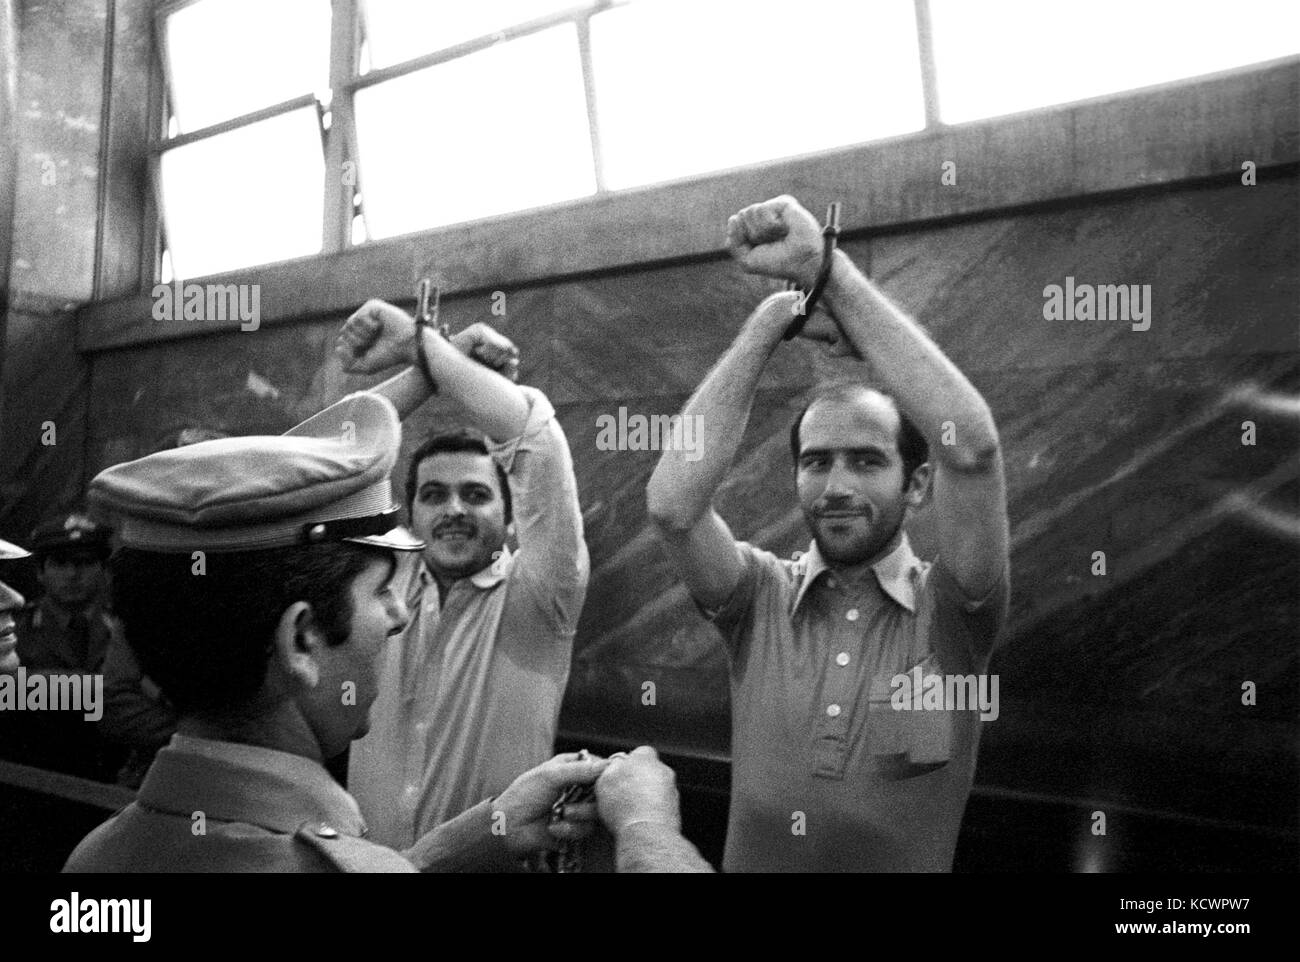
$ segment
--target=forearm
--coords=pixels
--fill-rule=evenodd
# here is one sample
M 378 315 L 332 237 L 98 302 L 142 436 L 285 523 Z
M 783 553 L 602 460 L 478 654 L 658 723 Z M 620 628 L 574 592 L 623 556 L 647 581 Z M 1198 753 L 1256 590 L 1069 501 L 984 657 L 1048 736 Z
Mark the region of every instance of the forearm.
M 450 821 L 436 827 L 416 841 L 412 847 L 400 853 L 420 871 L 428 873 L 482 871 L 509 872 L 518 870 L 518 858 L 509 850 L 504 837 L 496 832 L 497 815 L 492 799 L 480 803 Z
M 400 420 L 404 420 L 434 394 L 427 378 L 419 368 L 412 366 L 372 388 L 371 392 L 385 397 L 395 406 Z
M 528 402 L 520 388 L 504 376 L 468 357 L 449 341 L 429 330 L 419 330 L 417 334 L 417 349 L 423 350 L 439 392 L 461 406 L 471 424 L 495 440 L 504 441 L 518 436 L 527 424 Z
M 990 411 L 982 396 L 915 321 L 906 316 L 875 284 L 865 277 L 842 251 L 837 251 L 823 301 L 855 348 L 870 365 L 880 387 L 891 395 L 930 443 L 931 456 L 959 468 L 973 469 L 988 462 L 999 446 L 996 428 Z M 951 431 L 945 430 L 945 422 L 951 422 Z
M 714 870 L 699 854 L 696 848 L 687 839 L 667 825 L 656 823 L 636 823 L 621 830 L 616 843 L 616 863 L 618 873 L 710 873 Z
M 650 515 L 661 527 L 688 530 L 709 510 L 713 497 L 735 458 L 745 430 L 763 369 L 780 340 L 780 330 L 772 325 L 759 326 L 751 320 L 688 402 L 682 413 L 683 418 L 699 417 L 696 451 L 665 448 L 647 487 L 647 504 Z

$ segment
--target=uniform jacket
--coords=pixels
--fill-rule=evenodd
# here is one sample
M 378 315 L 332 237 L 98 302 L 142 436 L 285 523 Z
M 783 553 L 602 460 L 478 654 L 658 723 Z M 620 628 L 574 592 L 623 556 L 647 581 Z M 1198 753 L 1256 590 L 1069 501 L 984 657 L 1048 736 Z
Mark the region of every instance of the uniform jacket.
M 69 857 L 64 872 L 385 872 L 499 870 L 517 866 L 500 837 L 492 833 L 491 802 L 484 802 L 423 838 L 404 854 L 365 840 L 365 825 L 354 800 L 320 764 L 305 757 L 255 746 L 177 735 L 159 753 L 135 801 L 87 836 Z

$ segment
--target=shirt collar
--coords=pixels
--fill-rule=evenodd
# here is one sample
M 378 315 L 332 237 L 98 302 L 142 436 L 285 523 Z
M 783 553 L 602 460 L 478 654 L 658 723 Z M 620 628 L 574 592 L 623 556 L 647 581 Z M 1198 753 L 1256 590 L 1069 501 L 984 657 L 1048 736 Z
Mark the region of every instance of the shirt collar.
M 365 825 L 356 802 L 319 763 L 303 756 L 264 747 L 177 734 L 158 756 L 138 794 L 139 802 L 155 809 L 189 817 L 193 811 L 204 811 L 207 817 L 223 821 L 250 823 L 280 833 L 293 834 L 304 821 L 318 821 L 354 838 L 365 835 Z
M 895 548 L 871 566 L 881 589 L 891 598 L 914 615 L 916 608 L 916 580 L 923 566 L 912 550 L 905 531 Z M 822 556 L 814 539 L 800 560 L 803 570 L 803 577 L 791 609 L 792 614 L 797 609 L 808 589 L 817 578 L 831 569 Z

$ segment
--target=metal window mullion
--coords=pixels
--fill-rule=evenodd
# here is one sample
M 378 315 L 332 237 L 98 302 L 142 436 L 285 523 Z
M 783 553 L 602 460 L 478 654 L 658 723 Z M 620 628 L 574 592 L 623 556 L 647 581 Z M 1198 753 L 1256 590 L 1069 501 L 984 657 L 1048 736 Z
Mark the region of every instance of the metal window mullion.
M 331 121 L 330 129 L 325 134 L 325 169 L 323 191 L 322 252 L 339 252 L 350 246 L 355 186 L 345 183 L 344 166 L 349 161 L 354 165 L 353 174 L 359 173 L 355 145 L 355 123 L 353 95 L 349 85 L 356 75 L 359 50 L 358 0 L 332 0 L 331 43 L 330 55 Z
M 308 93 L 283 102 L 194 131 L 181 134 L 152 144 L 151 149 L 156 152 L 160 152 L 228 133 L 259 122 L 270 119 L 301 109 L 317 106 L 319 101 L 314 93 Z
M 145 219 L 142 242 L 141 260 L 141 289 L 151 289 L 160 276 L 163 237 L 162 200 L 159 188 L 160 179 L 155 172 L 159 156 L 150 150 L 147 155 L 148 186 L 145 192 Z M 150 72 L 148 120 L 151 141 L 161 140 L 167 134 L 168 96 L 168 78 L 163 60 L 161 22 L 155 18 L 153 35 L 154 47 L 150 61 Z
M 577 22 L 579 47 L 590 136 L 592 159 L 594 168 L 597 192 L 602 193 L 606 191 L 603 156 L 598 117 L 596 94 L 592 64 L 590 34 L 590 14 Z
M 467 41 L 445 49 L 426 54 L 398 64 L 387 66 L 352 79 L 349 86 L 354 91 L 403 76 L 487 49 L 497 44 L 513 40 L 563 24 L 585 20 L 591 14 L 607 8 L 607 3 L 594 6 L 590 5 L 568 8 Z
M 923 95 L 927 128 L 933 128 L 941 125 L 935 58 L 934 54 L 932 22 L 929 0 L 914 0 L 915 13 Z

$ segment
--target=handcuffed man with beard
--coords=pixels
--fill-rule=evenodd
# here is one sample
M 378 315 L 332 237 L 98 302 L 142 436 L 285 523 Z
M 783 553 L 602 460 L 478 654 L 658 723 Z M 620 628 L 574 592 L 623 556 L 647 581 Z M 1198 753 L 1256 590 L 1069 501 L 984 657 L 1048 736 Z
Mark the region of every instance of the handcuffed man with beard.
M 566 439 L 543 393 L 512 382 L 518 355 L 510 341 L 487 325 L 478 323 L 448 339 L 391 305 L 372 300 L 350 318 L 339 335 L 338 353 L 348 371 L 375 372 L 400 363 L 412 366 L 376 388 L 404 417 L 435 392 L 458 402 L 470 427 L 437 432 L 418 448 L 411 459 L 405 494 L 412 529 L 427 545 L 402 595 L 412 614 L 409 627 L 382 651 L 382 681 L 369 735 L 352 746 L 347 780 L 377 840 L 399 849 L 487 796 L 501 791 L 520 774 L 551 756 L 589 569 L 573 468 Z M 512 554 L 505 541 L 517 534 L 518 550 Z
M 873 379 L 818 392 L 793 423 L 790 440 L 798 502 L 814 541 L 798 560 L 786 561 L 735 538 L 710 503 L 735 458 L 764 367 L 803 305 L 799 293 L 774 294 L 760 305 L 682 413 L 703 416 L 703 457 L 692 462 L 676 450 L 666 450 L 648 485 L 648 509 L 693 598 L 724 636 L 732 680 L 732 795 L 724 867 L 728 871 L 950 871 L 980 741 L 978 710 L 897 710 L 890 680 L 919 666 L 923 675 L 984 673 L 1008 604 L 1008 531 L 1002 454 L 994 419 L 980 394 L 926 334 L 840 252 L 825 253 L 821 228 L 793 198 L 781 197 L 742 210 L 728 222 L 729 251 L 746 271 L 785 279 L 812 290 L 829 256 L 822 304 L 834 318 L 814 313 L 801 335 L 866 360 Z M 932 496 L 939 549 L 932 563 L 916 558 L 902 525 L 909 512 Z

